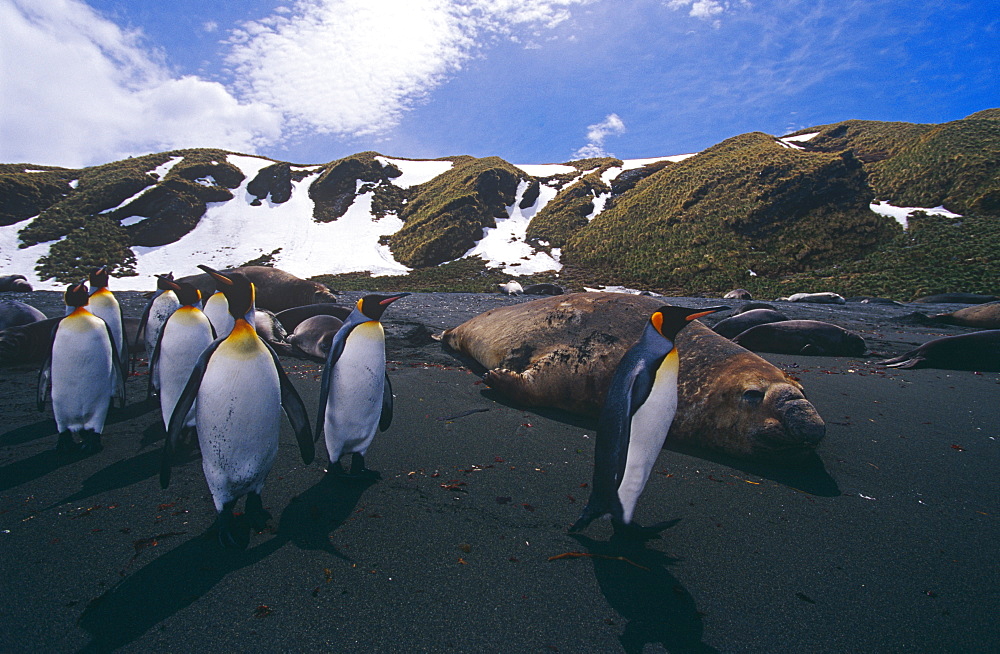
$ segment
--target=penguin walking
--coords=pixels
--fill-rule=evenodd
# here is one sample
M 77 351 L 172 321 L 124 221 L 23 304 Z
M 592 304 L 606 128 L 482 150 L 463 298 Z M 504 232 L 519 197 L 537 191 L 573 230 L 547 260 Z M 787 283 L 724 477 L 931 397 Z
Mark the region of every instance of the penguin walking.
M 216 527 L 220 543 L 228 547 L 241 547 L 232 530 L 233 508 L 240 497 L 247 496 L 245 512 L 252 526 L 262 530 L 270 516 L 263 506 L 260 492 L 277 455 L 282 408 L 294 429 L 304 464 L 311 463 L 315 450 L 305 408 L 299 395 L 287 378 L 275 353 L 254 331 L 254 286 L 243 274 L 226 275 L 207 269 L 224 290 L 235 325 L 229 334 L 212 342 L 199 358 L 170 417 L 161 468 L 160 482 L 164 489 L 169 485 L 172 454 L 188 421 L 188 414 L 194 404 L 204 474 L 217 510 Z
M 642 527 L 632 522 L 635 506 L 662 448 L 676 412 L 678 397 L 677 387 L 679 360 L 674 342 L 679 331 L 694 319 L 729 308 L 691 309 L 666 305 L 653 312 L 638 342 L 626 352 L 615 371 L 599 418 L 595 449 L 595 465 L 590 498 L 579 518 L 570 529 L 570 533 L 582 530 L 595 519 L 610 514 L 616 533 L 643 538 L 654 537 L 663 526 Z
M 115 396 L 124 404 L 123 388 L 116 383 L 121 376 L 121 363 L 116 354 L 112 333 L 107 323 L 94 315 L 87 308 L 89 297 L 86 283 L 68 286 L 64 296 L 68 314 L 58 322 L 54 330 L 50 355 L 40 371 L 38 387 L 38 409 L 44 410 L 45 401 L 51 389 L 52 406 L 59 434 L 56 449 L 62 454 L 79 451 L 92 455 L 102 450 L 101 437 L 110 403 Z M 74 435 L 79 435 L 81 442 L 75 442 Z
M 117 355 L 121 364 L 118 369 L 122 373 L 118 378 L 117 383 L 121 385 L 124 395 L 124 371 L 129 359 L 129 349 L 124 326 L 124 320 L 121 307 L 117 299 L 109 289 L 109 274 L 106 266 L 94 269 L 89 273 L 90 295 L 88 307 L 89 311 L 106 322 L 112 334 Z
M 151 355 L 155 347 L 161 329 L 166 320 L 180 305 L 175 292 L 168 283 L 173 281 L 173 273 L 168 273 L 164 275 L 157 275 L 157 289 L 154 295 L 147 304 L 141 317 L 137 331 L 133 351 L 137 352 L 140 347 L 140 338 L 144 343 L 145 352 L 147 357 Z
M 380 474 L 366 468 L 364 457 L 378 429 L 384 431 L 391 425 L 393 404 L 391 387 L 386 372 L 384 330 L 379 320 L 388 305 L 410 293 L 400 293 L 393 295 L 367 295 L 360 299 L 331 342 L 322 378 L 316 433 L 317 441 L 324 433 L 330 464 L 327 473 L 358 479 L 378 478 Z M 340 464 L 341 455 L 352 454 L 350 472 L 346 474 Z
M 169 316 L 160 332 L 160 336 L 149 360 L 150 383 L 160 388 L 159 396 L 164 426 L 169 425 L 171 415 L 200 356 L 215 341 L 215 334 L 209 321 L 201 309 L 201 295 L 199 289 L 188 283 L 165 280 L 166 284 L 174 291 L 181 306 Z M 191 432 L 195 427 L 195 405 L 191 406 L 183 426 L 184 431 Z

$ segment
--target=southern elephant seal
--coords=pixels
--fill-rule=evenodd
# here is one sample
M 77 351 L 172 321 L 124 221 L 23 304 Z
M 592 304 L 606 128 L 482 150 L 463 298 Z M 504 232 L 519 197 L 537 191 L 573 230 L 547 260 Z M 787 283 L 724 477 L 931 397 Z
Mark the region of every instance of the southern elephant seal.
M 325 361 L 329 352 L 330 346 L 334 337 L 343 324 L 343 320 L 335 316 L 319 314 L 308 318 L 298 324 L 288 338 L 288 342 L 297 350 L 318 360 Z
M 980 304 L 1000 300 L 1000 297 L 993 295 L 958 292 L 952 292 L 920 297 L 912 300 L 913 303 L 949 303 Z
M 224 274 L 235 272 L 243 273 L 255 286 L 255 308 L 278 312 L 294 307 L 320 302 L 334 302 L 336 298 L 327 287 L 317 282 L 299 278 L 287 272 L 274 268 L 263 266 L 245 266 L 222 270 Z M 208 299 L 216 290 L 216 282 L 208 273 L 202 273 L 181 278 L 175 281 L 190 283 L 200 290 L 203 298 Z
M 13 275 L 6 275 L 0 276 L 0 292 L 31 292 L 33 288 L 24 275 L 15 274 Z
M 896 357 L 878 362 L 882 365 L 898 368 L 934 368 L 981 371 L 1000 371 L 1000 329 L 995 329 L 939 338 L 929 341 L 915 349 Z
M 287 332 L 292 333 L 300 323 L 308 318 L 321 315 L 333 316 L 344 321 L 354 308 L 332 303 L 324 302 L 290 308 L 276 313 L 276 316 Z
M 541 299 L 491 310 L 439 335 L 445 345 L 486 367 L 486 383 L 514 401 L 524 405 L 552 407 L 588 415 L 597 415 L 603 403 L 614 372 L 624 353 L 637 341 L 651 313 L 664 304 L 662 299 L 619 293 L 587 292 Z M 825 434 L 825 423 L 803 394 L 801 385 L 760 357 L 736 345 L 696 321 L 680 333 L 676 344 L 680 359 L 677 411 L 667 441 L 697 445 L 744 458 L 789 462 L 797 461 L 812 451 Z
M 739 288 L 730 291 L 726 293 L 723 297 L 723 299 L 727 299 L 752 300 L 752 294 L 745 289 Z
M 14 300 L 2 300 L 0 303 L 0 330 L 16 326 L 28 324 L 47 319 L 43 312 L 32 306 L 22 302 Z
M 552 296 L 557 295 L 561 295 L 565 292 L 563 288 L 555 284 L 549 283 L 536 283 L 523 288 L 523 294 L 528 295 L 548 295 Z
M 953 312 L 933 315 L 929 317 L 931 321 L 949 324 L 990 330 L 995 329 L 1000 329 L 1000 302 L 990 302 L 960 309 Z
M 818 356 L 862 356 L 868 348 L 861 336 L 830 323 L 812 320 L 788 320 L 757 325 L 731 338 L 733 342 L 752 351 L 788 354 L 800 354 Z
M 724 319 L 715 324 L 712 328 L 718 334 L 731 339 L 735 336 L 749 329 L 758 325 L 788 320 L 787 316 L 777 311 L 769 309 L 753 309 Z
M 846 299 L 836 293 L 830 292 L 818 292 L 816 293 L 795 293 L 788 297 L 777 299 L 792 302 L 799 302 L 825 304 L 846 304 Z

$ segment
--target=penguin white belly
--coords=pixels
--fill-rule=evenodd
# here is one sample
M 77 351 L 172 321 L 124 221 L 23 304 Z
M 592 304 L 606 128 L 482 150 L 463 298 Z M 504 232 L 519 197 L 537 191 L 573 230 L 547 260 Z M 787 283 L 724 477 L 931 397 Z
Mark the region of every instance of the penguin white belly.
M 145 330 L 146 355 L 151 357 L 163 326 L 172 313 L 181 306 L 173 291 L 168 290 L 163 292 L 154 299 L 150 309 Z
M 106 290 L 100 290 L 91 295 L 88 308 L 94 315 L 102 319 L 107 324 L 111 331 L 116 350 L 120 355 L 123 350 L 123 339 L 124 339 L 120 305 L 111 292 Z
M 204 312 L 215 330 L 217 338 L 222 338 L 228 336 L 231 332 L 234 326 L 235 321 L 229 311 L 229 304 L 224 294 L 217 292 L 210 297 L 205 303 Z
M 281 408 L 280 388 L 278 374 L 270 354 L 262 344 L 249 353 L 244 344 L 234 344 L 228 341 L 221 344 L 211 358 L 203 377 L 197 399 L 197 428 L 203 460 L 203 469 L 217 509 L 221 511 L 224 504 L 251 491 L 259 493 L 277 455 Z
M 630 429 L 630 437 L 625 470 L 617 492 L 623 509 L 623 522 L 631 523 L 637 501 L 646 483 L 667 436 L 677 408 L 677 353 L 673 349 L 657 371 L 649 397 L 632 417 Z
M 384 330 L 378 321 L 370 321 L 357 326 L 348 337 L 344 349 L 332 372 L 330 383 L 330 393 L 326 401 L 325 424 L 324 431 L 330 462 L 335 463 L 345 453 L 365 454 L 376 433 L 381 414 L 385 379 L 385 357 Z
M 181 396 L 183 390 L 199 357 L 212 342 L 212 331 L 208 320 L 201 311 L 190 307 L 182 307 L 166 323 L 161 341 L 156 370 L 159 381 L 161 410 L 164 424 L 168 426 L 174 408 Z M 197 400 L 187 415 L 185 427 L 195 426 Z
M 111 342 L 104 321 L 87 313 L 82 315 L 68 315 L 60 324 L 53 343 L 51 365 L 51 391 L 54 414 L 59 432 L 89 430 L 98 433 L 102 432 L 115 384 Z

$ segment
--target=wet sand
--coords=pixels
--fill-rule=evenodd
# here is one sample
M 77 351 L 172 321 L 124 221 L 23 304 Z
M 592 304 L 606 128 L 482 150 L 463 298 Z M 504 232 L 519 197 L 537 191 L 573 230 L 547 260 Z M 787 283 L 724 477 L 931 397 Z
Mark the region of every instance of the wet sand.
M 318 443 L 316 463 L 303 467 L 287 422 L 263 498 L 274 519 L 264 533 L 250 533 L 246 551 L 224 551 L 203 536 L 215 517 L 198 459 L 175 466 L 170 489 L 160 490 L 157 475 L 163 436 L 158 407 L 145 400 L 145 375 L 128 380 L 128 406 L 110 415 L 103 453 L 64 462 L 53 454 L 56 436 L 50 408 L 34 409 L 36 366 L 0 367 L 0 568 L 5 590 L 0 616 L 0 651 L 151 651 L 690 652 L 996 651 L 998 594 L 1000 373 L 886 369 L 873 363 L 932 338 L 971 330 L 906 322 L 904 314 L 957 308 L 920 305 L 780 306 L 790 317 L 824 319 L 861 332 L 876 355 L 856 358 L 762 355 L 798 378 L 829 427 L 826 438 L 809 465 L 786 469 L 665 448 L 637 508 L 638 522 L 674 521 L 659 539 L 640 545 L 612 541 L 610 524 L 599 521 L 574 538 L 566 533 L 589 496 L 594 423 L 565 414 L 513 407 L 481 385 L 477 376 L 428 338 L 430 333 L 516 299 L 490 295 L 418 294 L 395 303 L 385 317 L 396 408 L 393 427 L 377 436 L 367 458 L 383 479 L 371 485 L 338 485 L 322 481 L 326 450 Z M 320 365 L 283 357 L 286 370 L 314 416 L 318 401 Z M 31 302 L 51 316 L 58 314 L 58 294 L 4 294 Z M 123 294 L 127 316 L 142 312 L 139 294 Z M 677 299 L 679 305 L 706 306 L 719 300 Z

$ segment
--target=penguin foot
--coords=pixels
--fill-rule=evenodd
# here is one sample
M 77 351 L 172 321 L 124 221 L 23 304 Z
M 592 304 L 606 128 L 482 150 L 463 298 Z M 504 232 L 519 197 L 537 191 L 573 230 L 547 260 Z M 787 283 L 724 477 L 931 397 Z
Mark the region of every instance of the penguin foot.
M 351 466 L 349 476 L 353 478 L 368 480 L 376 479 L 382 479 L 379 472 L 367 468 L 365 462 L 364 456 L 359 453 L 352 453 Z
M 252 492 L 247 495 L 245 506 L 245 514 L 251 526 L 254 530 L 259 532 L 265 529 L 268 521 L 272 519 L 271 514 L 263 508 L 261 496 Z
M 240 542 L 233 530 L 234 524 L 234 517 L 232 512 L 232 508 L 236 500 L 225 503 L 223 510 L 218 515 L 212 530 L 216 532 L 216 536 L 219 544 L 224 548 L 229 549 L 245 549 L 249 543 Z
M 58 455 L 68 455 L 76 453 L 80 451 L 80 445 L 75 442 L 71 433 L 67 431 L 59 433 L 55 450 Z
M 636 523 L 626 523 L 613 519 L 614 537 L 636 541 L 645 541 L 660 538 L 660 533 L 665 529 L 674 525 L 678 521 L 664 521 L 648 526 L 643 526 Z
M 103 450 L 103 446 L 101 442 L 101 435 L 95 431 L 82 431 L 82 441 L 79 447 L 79 451 L 86 456 L 96 454 Z

